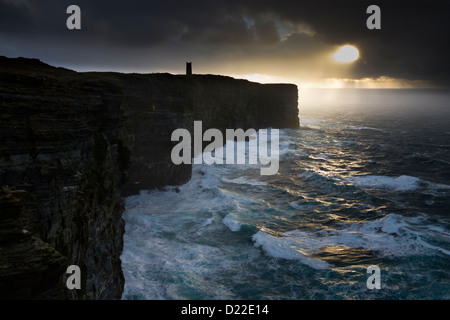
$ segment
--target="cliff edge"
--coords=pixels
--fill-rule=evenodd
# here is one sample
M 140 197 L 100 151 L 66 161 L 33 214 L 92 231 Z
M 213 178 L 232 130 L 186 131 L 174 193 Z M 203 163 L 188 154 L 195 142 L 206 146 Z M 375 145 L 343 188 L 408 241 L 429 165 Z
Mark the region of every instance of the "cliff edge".
M 0 249 L 0 299 L 120 299 L 124 283 L 120 260 L 123 246 L 124 223 L 122 219 L 123 196 L 134 194 L 141 190 L 185 183 L 191 178 L 191 165 L 174 165 L 169 158 L 174 143 L 170 141 L 171 132 L 177 128 L 192 129 L 194 120 L 202 120 L 205 128 L 298 128 L 297 86 L 288 84 L 259 84 L 227 77 L 208 75 L 134 74 L 97 72 L 81 73 L 66 69 L 53 67 L 34 59 L 0 57 Z M 68 265 L 78 265 L 81 270 L 81 289 L 69 290 L 66 286 Z

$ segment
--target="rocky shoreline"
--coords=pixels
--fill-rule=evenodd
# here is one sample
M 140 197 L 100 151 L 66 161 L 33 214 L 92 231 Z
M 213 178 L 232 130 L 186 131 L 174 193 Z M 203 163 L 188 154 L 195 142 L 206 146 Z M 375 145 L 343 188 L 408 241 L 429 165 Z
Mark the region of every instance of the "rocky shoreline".
M 174 165 L 169 158 L 174 142 L 170 142 L 170 135 L 177 127 L 192 130 L 193 120 L 202 120 L 205 128 L 298 128 L 297 86 L 289 84 L 260 84 L 228 77 L 209 75 L 131 74 L 105 72 L 81 73 L 66 69 L 53 67 L 34 59 L 0 57 L 0 216 L 0 299 L 121 299 L 124 283 L 120 259 L 123 246 L 124 223 L 122 217 L 124 196 L 135 194 L 142 189 L 162 188 L 166 185 L 181 185 L 191 178 L 191 165 Z M 74 264 L 81 268 L 81 289 L 70 290 L 66 287 L 67 267 Z

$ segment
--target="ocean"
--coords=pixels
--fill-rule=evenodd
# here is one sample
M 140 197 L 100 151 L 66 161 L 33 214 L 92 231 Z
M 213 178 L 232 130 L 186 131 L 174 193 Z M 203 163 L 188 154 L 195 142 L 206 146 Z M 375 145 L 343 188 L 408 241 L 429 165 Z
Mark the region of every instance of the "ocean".
M 140 195 L 125 198 L 126 207 L 123 217 L 126 223 L 122 264 L 125 280 L 123 299 L 192 299 L 196 300 L 211 299 L 272 299 L 279 300 L 302 299 L 322 300 L 355 299 L 450 299 L 450 91 L 434 89 L 369 89 L 311 89 L 299 91 L 300 129 L 281 129 L 279 140 L 279 171 L 276 175 L 260 176 L 260 165 L 193 165 L 192 179 L 180 187 L 168 187 L 163 191 L 141 191 Z M 374 264 L 380 268 L 380 289 L 369 289 L 367 268 Z

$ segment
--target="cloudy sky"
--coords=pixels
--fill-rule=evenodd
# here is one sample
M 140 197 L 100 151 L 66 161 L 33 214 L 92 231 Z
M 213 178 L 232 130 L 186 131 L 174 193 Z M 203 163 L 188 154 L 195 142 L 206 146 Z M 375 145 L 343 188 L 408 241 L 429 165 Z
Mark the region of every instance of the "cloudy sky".
M 359 1 L 243 0 L 166 0 L 162 1 L 148 0 L 0 0 L 0 55 L 11 57 L 33 57 L 53 65 L 79 70 L 107 70 L 125 72 L 159 72 L 184 73 L 186 61 L 192 61 L 194 73 L 224 74 L 264 82 L 295 82 L 308 87 L 407 87 L 450 86 L 450 1 L 404 1 L 400 0 L 380 1 Z M 339 63 L 331 57 L 340 47 L 347 44 L 355 46 L 361 55 L 355 62 Z M 375 3 L 381 8 L 381 30 L 370 30 L 366 27 L 367 7 Z M 81 8 L 81 30 L 70 30 L 66 27 L 67 7 L 74 4 Z

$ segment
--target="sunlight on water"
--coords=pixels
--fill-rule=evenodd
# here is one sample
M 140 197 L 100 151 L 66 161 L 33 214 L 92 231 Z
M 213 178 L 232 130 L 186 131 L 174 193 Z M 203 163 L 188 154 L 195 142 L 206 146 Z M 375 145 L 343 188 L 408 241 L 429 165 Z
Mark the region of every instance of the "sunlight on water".
M 398 101 L 393 90 L 385 94 L 378 90 L 360 92 L 362 100 L 352 94 L 347 105 L 339 104 L 349 92 L 332 92 L 316 106 L 308 103 L 308 96 L 300 101 L 301 130 L 280 130 L 280 170 L 276 176 L 261 176 L 257 166 L 194 165 L 192 179 L 177 190 L 168 186 L 167 191 L 142 191 L 140 195 L 126 198 L 124 251 L 121 258 L 126 281 L 123 299 L 449 299 L 450 275 L 450 148 L 448 143 L 449 103 L 448 96 L 439 91 L 435 100 L 430 100 L 429 92 L 398 91 Z M 369 265 L 378 265 L 383 273 L 381 290 L 368 290 L 366 270 Z M 419 111 L 419 105 L 425 100 L 434 102 L 426 111 Z M 394 102 L 400 106 L 394 110 Z

